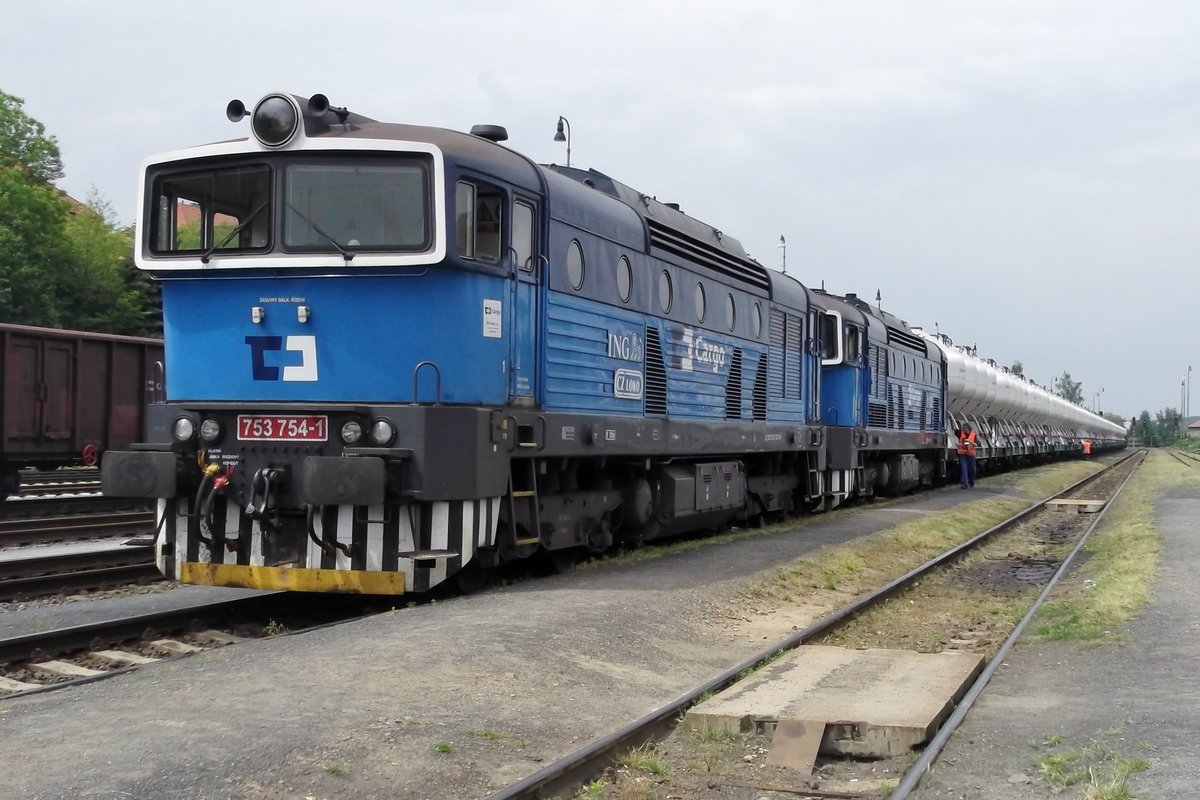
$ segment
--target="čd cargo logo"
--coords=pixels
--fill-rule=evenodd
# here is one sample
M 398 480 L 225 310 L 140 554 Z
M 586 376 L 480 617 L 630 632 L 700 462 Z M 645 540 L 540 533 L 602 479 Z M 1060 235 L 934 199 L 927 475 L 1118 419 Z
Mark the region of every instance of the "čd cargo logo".
M 727 362 L 727 350 L 724 346 L 712 343 L 705 339 L 703 332 L 697 332 L 693 328 L 685 326 L 678 334 L 678 340 L 683 352 L 674 359 L 678 368 L 689 371 L 710 371 L 714 373 L 720 372 Z M 676 334 L 676 328 L 671 332 Z
M 245 336 L 245 343 L 250 347 L 253 379 L 258 381 L 313 382 L 318 380 L 316 344 L 315 335 L 295 335 L 286 337 L 274 336 Z M 287 364 L 282 366 L 282 379 L 280 366 L 267 365 L 267 352 L 274 353 L 278 351 L 299 354 L 299 364 Z M 288 356 L 286 360 L 295 361 L 294 356 Z M 278 357 L 272 357 L 273 361 L 284 360 Z

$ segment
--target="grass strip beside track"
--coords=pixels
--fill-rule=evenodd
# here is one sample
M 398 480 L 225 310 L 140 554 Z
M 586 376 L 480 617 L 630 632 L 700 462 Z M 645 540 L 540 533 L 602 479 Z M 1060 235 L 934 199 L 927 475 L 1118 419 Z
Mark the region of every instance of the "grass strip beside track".
M 1200 473 L 1174 461 L 1163 452 L 1151 450 L 1144 464 L 1134 473 L 1129 485 L 1085 548 L 1089 558 L 1042 608 L 1030 633 L 1044 639 L 1101 642 L 1123 640 L 1122 626 L 1149 603 L 1149 585 L 1158 569 L 1161 539 L 1154 523 L 1155 503 L 1172 489 L 1183 487 L 1200 488 Z

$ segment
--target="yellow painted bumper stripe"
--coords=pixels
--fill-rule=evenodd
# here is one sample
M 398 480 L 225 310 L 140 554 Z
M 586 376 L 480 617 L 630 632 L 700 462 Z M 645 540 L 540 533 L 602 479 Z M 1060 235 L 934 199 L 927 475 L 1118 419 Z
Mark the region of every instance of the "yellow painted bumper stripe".
M 404 572 L 392 572 L 229 565 L 186 562 L 181 565 L 181 582 L 191 584 L 229 586 L 259 589 L 319 592 L 354 592 L 366 594 L 395 595 L 405 593 Z

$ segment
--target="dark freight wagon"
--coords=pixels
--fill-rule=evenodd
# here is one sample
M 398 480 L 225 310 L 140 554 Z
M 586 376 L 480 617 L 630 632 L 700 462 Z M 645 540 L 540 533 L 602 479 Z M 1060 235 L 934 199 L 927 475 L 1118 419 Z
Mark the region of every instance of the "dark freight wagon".
M 16 490 L 17 470 L 23 467 L 50 468 L 69 465 L 95 465 L 106 450 L 124 448 L 145 438 L 146 404 L 164 399 L 163 347 L 161 340 L 145 338 L 0 324 L 0 456 L 0 498 Z

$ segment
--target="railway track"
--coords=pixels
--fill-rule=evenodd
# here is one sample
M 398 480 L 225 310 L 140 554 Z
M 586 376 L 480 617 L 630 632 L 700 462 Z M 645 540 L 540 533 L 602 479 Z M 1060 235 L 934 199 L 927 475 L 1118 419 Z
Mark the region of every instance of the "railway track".
M 146 511 L 122 511 L 111 513 L 43 518 L 0 520 L 0 548 L 110 538 L 135 536 L 141 534 L 147 535 L 153 532 L 154 513 Z
M 11 496 L 0 503 L 0 520 L 55 516 L 64 516 L 99 513 L 114 513 L 118 511 L 146 511 L 151 507 L 146 501 L 123 498 L 109 498 L 96 494 L 76 494 Z
M 149 512 L 122 512 L 114 514 L 33 519 L 0 520 L 0 602 L 68 592 L 155 580 L 159 577 L 154 565 L 153 540 L 153 514 Z
M 197 603 L 180 608 L 31 633 L 0 639 L 0 699 L 56 689 L 111 677 L 147 664 L 273 635 L 302 632 L 311 628 L 348 621 L 385 610 L 385 606 L 364 605 L 362 598 L 326 596 L 319 605 L 288 592 L 269 592 L 231 599 Z
M 1200 457 L 1190 452 L 1171 449 L 1166 451 L 1179 462 L 1191 467 L 1200 468 Z
M 1131 454 L 1057 494 L 1035 503 L 1006 520 L 799 631 L 732 666 L 649 713 L 563 757 L 535 773 L 490 795 L 487 800 L 521 800 L 562 795 L 572 796 L 580 784 L 603 774 L 622 754 L 666 737 L 678 724 L 684 711 L 705 697 L 730 686 L 784 652 L 828 634 L 870 608 L 917 584 L 937 571 L 952 566 L 958 559 L 999 535 L 1046 512 L 1055 504 L 1093 503 L 1096 483 L 1106 480 L 1121 481 L 1107 499 L 1044 586 L 1041 593 L 968 690 L 963 699 L 890 795 L 890 800 L 899 800 L 908 796 L 932 764 L 1004 658 L 1102 518 L 1111 500 L 1117 496 L 1145 454 L 1144 450 Z M 788 791 L 799 796 L 843 797 L 848 795 L 796 789 Z
M 106 543 L 79 548 L 31 548 L 7 552 L 0 560 L 0 602 L 161 579 L 155 565 L 153 547 L 149 544 L 126 545 L 119 542 Z

